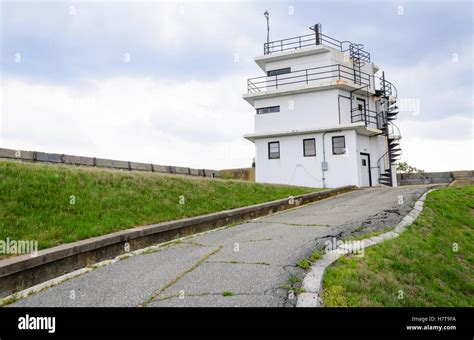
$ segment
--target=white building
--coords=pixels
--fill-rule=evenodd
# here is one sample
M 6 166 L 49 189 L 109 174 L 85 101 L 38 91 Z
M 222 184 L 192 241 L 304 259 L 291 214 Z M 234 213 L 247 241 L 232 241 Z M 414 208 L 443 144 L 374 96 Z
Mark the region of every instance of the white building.
M 371 62 L 369 53 L 364 50 L 362 45 L 334 39 L 322 34 L 320 23 L 310 28 L 315 32 L 307 35 L 265 43 L 264 54 L 255 58 L 256 63 L 265 72 L 265 76 L 248 79 L 248 92 L 242 97 L 255 108 L 255 133 L 244 135 L 256 145 L 256 181 L 315 187 L 336 187 L 344 185 L 373 186 L 382 184 L 396 187 L 395 163 L 401 151 L 399 145 L 400 134 L 393 122 L 397 115 L 396 98 L 396 88 L 385 79 L 378 66 Z

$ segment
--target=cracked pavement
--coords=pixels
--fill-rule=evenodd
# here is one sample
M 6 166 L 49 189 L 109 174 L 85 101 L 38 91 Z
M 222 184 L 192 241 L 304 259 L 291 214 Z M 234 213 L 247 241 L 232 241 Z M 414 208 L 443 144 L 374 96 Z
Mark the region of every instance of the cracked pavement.
M 92 271 L 17 301 L 10 306 L 59 306 L 63 307 L 82 306 L 213 307 L 282 306 L 295 306 L 297 297 L 289 298 L 286 289 L 281 288 L 291 274 L 303 278 L 305 272 L 295 265 L 301 259 L 308 258 L 313 250 L 324 248 L 324 242 L 333 237 L 340 239 L 351 235 L 355 236 L 395 226 L 411 209 L 414 203 L 431 186 L 411 186 L 394 188 L 366 188 L 230 227 L 188 237 L 180 242 L 165 245 L 158 251 L 136 255 Z M 399 204 L 399 195 L 403 196 L 403 204 Z

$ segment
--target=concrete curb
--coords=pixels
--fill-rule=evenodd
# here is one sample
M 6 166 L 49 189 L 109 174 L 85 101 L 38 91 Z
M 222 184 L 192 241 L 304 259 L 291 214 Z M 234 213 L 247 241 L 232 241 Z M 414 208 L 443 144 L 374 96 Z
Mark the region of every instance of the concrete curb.
M 302 286 L 305 292 L 298 295 L 297 303 L 296 307 L 323 307 L 322 299 L 321 297 L 323 280 L 327 267 L 341 257 L 351 252 L 345 245 L 341 245 L 336 249 L 325 254 L 322 259 L 318 260 L 311 266 L 310 270 L 303 280 Z M 415 204 L 414 207 L 393 230 L 376 236 L 361 240 L 360 244 L 360 248 L 364 249 L 369 247 L 397 237 L 410 225 L 414 222 L 422 210 L 427 194 L 435 189 L 431 189 L 424 193 Z
M 126 255 L 133 251 L 198 233 L 264 216 L 355 190 L 357 186 L 345 186 L 339 188 L 331 189 L 273 201 L 240 208 L 146 226 L 142 226 L 75 242 L 39 251 L 36 256 L 24 255 L 5 259 L 0 261 L 0 298 L 38 284 L 105 260 L 109 260 L 122 255 Z

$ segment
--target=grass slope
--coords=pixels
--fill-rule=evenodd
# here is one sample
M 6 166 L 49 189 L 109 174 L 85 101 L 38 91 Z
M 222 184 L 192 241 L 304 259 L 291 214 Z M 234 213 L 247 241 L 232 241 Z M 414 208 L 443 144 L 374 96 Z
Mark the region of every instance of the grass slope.
M 473 235 L 474 223 L 474 186 L 455 187 L 436 190 L 428 195 L 422 212 L 417 220 L 400 237 L 366 249 L 364 257 L 343 257 L 327 270 L 323 286 L 323 301 L 326 306 L 474 306 L 474 239 Z M 455 252 L 455 244 L 459 246 Z
M 40 249 L 45 248 L 140 225 L 144 225 L 220 211 L 311 192 L 318 189 L 310 188 L 260 184 L 238 181 L 229 181 L 135 172 L 126 172 L 56 165 L 32 164 L 12 162 L 0 162 L 0 239 L 23 240 L 37 240 Z M 184 196 L 184 204 L 180 204 L 180 196 Z M 71 204 L 71 196 L 75 197 L 75 204 Z

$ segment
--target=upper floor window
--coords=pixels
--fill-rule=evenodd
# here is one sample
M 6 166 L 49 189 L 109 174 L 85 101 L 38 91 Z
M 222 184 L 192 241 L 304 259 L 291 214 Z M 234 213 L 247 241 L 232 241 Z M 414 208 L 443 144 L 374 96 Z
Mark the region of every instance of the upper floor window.
M 267 76 L 274 76 L 289 73 L 291 73 L 291 68 L 281 68 L 283 69 L 278 69 L 269 71 L 267 72 Z
M 313 138 L 309 139 L 304 139 L 303 141 L 303 145 L 304 157 L 311 157 L 316 156 L 316 150 L 315 139 Z
M 268 158 L 271 159 L 279 159 L 280 157 L 280 144 L 277 140 L 276 142 L 269 142 L 268 145 Z
M 260 108 L 256 109 L 256 113 L 259 114 L 263 114 L 276 112 L 280 112 L 280 106 L 270 106 L 272 107 L 268 107 Z
M 332 137 L 332 145 L 333 155 L 338 155 L 345 154 L 345 136 L 334 136 L 336 137 Z

